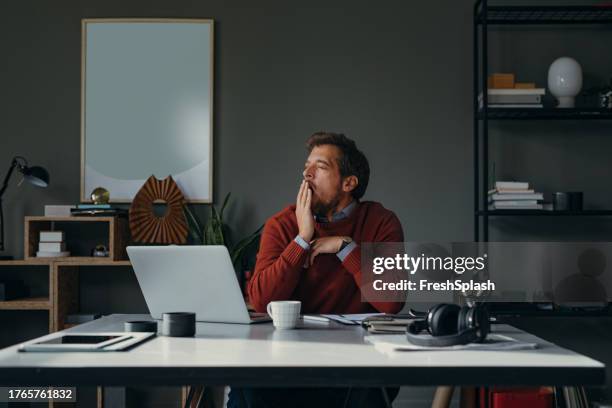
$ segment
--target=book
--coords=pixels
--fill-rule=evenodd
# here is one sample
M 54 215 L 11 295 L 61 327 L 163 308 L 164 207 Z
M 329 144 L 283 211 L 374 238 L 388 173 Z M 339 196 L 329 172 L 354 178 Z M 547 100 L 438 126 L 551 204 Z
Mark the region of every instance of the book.
M 65 242 L 39 242 L 39 246 L 38 248 L 40 252 L 62 252 L 66 251 L 65 244 Z
M 124 209 L 113 208 L 109 209 L 77 209 L 71 209 L 71 215 L 96 216 L 128 216 L 128 210 Z
M 542 104 L 542 95 L 491 95 L 488 99 L 488 104 Z
M 513 89 L 488 89 L 487 95 L 546 95 L 546 88 L 536 88 L 526 89 L 520 88 L 522 89 L 511 88 Z
M 490 108 L 525 108 L 529 109 L 534 108 L 532 109 L 539 108 L 543 108 L 543 104 L 488 104 L 487 106 Z
M 503 188 L 501 189 L 492 189 L 488 191 L 489 196 L 490 195 L 495 194 L 526 194 L 533 193 L 536 191 L 533 189 L 521 189 L 507 188 Z
M 41 242 L 61 242 L 65 240 L 64 232 L 62 231 L 40 231 L 39 240 Z
M 527 182 L 511 181 L 496 181 L 495 184 L 496 189 L 528 189 L 529 187 L 529 183 Z
M 54 252 L 38 251 L 36 255 L 38 257 L 65 257 L 70 256 L 70 251 Z
M 110 204 L 78 204 L 76 207 L 79 209 L 110 209 L 112 208 Z
M 490 195 L 490 199 L 494 201 L 503 201 L 508 200 L 512 201 L 523 200 L 543 200 L 543 193 L 507 193 L 501 194 L 497 193 Z
M 487 100 L 488 104 L 538 104 L 542 103 L 542 96 L 534 94 L 513 94 L 509 95 L 488 95 Z M 480 96 L 478 101 L 482 102 L 482 96 Z
M 407 325 L 383 324 L 385 323 L 371 323 L 367 328 L 368 332 L 372 334 L 384 334 L 388 333 L 390 334 L 405 333 L 407 329 Z
M 533 206 L 538 204 L 537 200 L 509 200 L 505 201 L 492 201 L 491 203 L 494 205 L 499 208 L 504 207 L 511 207 L 513 208 L 519 206 Z
M 499 202 L 497 202 L 490 205 L 489 209 L 492 210 L 521 210 L 525 209 L 536 210 L 542 210 L 543 208 L 542 204 L 532 204 L 534 203 L 527 205 L 528 204 L 518 205 L 502 205 L 501 206 Z

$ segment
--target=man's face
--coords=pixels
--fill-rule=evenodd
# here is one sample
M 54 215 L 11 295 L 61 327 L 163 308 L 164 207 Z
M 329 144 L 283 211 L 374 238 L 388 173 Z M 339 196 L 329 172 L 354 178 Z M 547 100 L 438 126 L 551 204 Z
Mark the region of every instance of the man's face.
M 312 191 L 312 212 L 318 215 L 326 215 L 330 210 L 334 210 L 337 206 L 343 194 L 342 185 L 342 180 L 338 164 L 341 153 L 340 149 L 333 145 L 321 145 L 313 148 L 306 161 L 303 173 L 303 176 Z

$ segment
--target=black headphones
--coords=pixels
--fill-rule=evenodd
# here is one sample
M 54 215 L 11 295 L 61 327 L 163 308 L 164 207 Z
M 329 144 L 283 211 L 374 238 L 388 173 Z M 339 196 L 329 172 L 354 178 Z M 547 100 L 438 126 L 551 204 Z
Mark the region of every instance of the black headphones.
M 412 321 L 407 328 L 407 339 L 414 345 L 429 347 L 443 347 L 466 344 L 474 342 L 482 342 L 486 337 L 490 330 L 489 315 L 485 307 L 481 305 L 477 305 L 473 307 L 442 303 L 431 308 L 424 319 Z M 425 336 L 417 334 L 426 329 L 432 336 Z

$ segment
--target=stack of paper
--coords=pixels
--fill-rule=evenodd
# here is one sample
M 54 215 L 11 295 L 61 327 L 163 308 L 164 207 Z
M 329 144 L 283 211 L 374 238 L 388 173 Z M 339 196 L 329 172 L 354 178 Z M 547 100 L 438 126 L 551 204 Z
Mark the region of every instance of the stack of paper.
M 396 352 L 407 351 L 447 350 L 477 350 L 504 351 L 533 349 L 537 348 L 537 343 L 530 343 L 519 341 L 511 337 L 498 334 L 489 334 L 484 343 L 471 343 L 464 345 L 460 345 L 445 347 L 434 347 L 418 346 L 409 342 L 405 334 L 400 334 L 396 335 L 374 335 L 366 336 L 364 339 L 374 345 L 376 349 L 386 354 L 392 354 Z M 422 336 L 428 336 L 426 333 Z

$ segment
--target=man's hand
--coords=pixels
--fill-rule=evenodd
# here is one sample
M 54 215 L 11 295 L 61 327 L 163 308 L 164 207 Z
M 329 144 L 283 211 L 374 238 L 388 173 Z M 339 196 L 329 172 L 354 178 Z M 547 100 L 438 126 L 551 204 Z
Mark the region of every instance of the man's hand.
M 319 238 L 310 242 L 311 247 L 309 256 L 309 260 L 308 265 L 312 265 L 315 257 L 321 253 L 332 253 L 334 254 L 340 251 L 340 249 L 344 241 L 342 236 L 334 236 L 332 237 L 325 237 Z
M 312 191 L 308 186 L 307 182 L 303 179 L 296 200 L 296 208 L 295 212 L 300 236 L 304 241 L 309 242 L 312 238 L 314 234 L 314 218 L 311 209 Z

